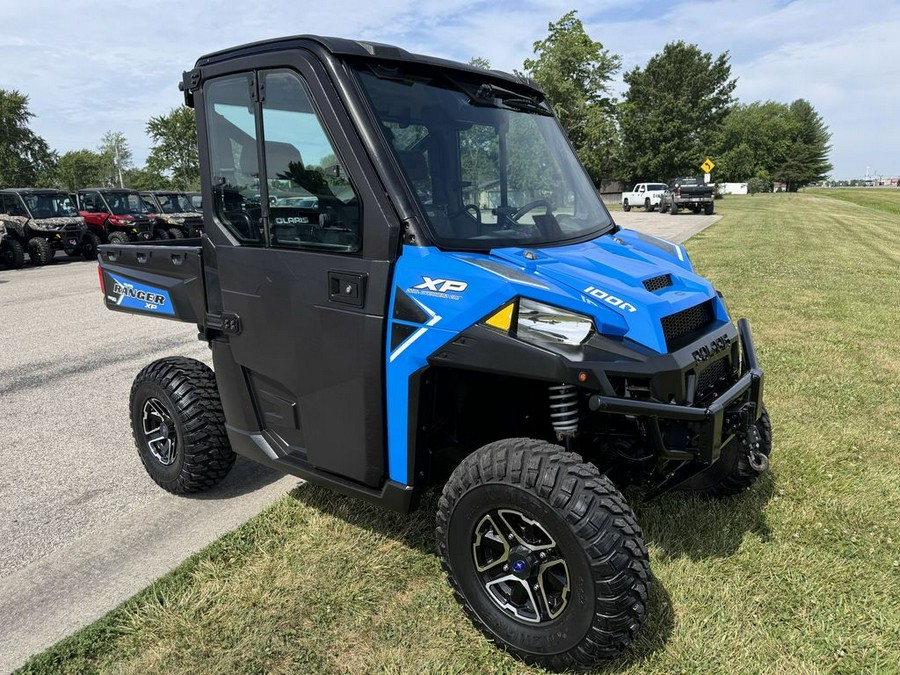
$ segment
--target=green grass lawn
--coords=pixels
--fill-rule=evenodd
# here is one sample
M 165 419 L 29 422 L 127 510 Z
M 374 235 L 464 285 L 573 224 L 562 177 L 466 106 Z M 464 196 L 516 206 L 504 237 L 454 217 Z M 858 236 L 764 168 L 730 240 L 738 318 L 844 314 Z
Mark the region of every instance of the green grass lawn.
M 655 581 L 646 629 L 631 649 L 603 673 L 899 673 L 900 664 L 900 196 L 844 201 L 844 190 L 725 198 L 716 204 L 724 219 L 686 244 L 698 270 L 722 289 L 733 316 L 750 318 L 766 378 L 766 400 L 774 425 L 773 469 L 747 494 L 724 502 L 673 493 L 649 504 L 630 494 L 648 544 Z M 536 673 L 488 644 L 470 625 L 450 595 L 433 552 L 433 494 L 413 517 L 401 517 L 315 487 L 303 486 L 96 622 L 31 660 L 23 672 L 206 673 Z

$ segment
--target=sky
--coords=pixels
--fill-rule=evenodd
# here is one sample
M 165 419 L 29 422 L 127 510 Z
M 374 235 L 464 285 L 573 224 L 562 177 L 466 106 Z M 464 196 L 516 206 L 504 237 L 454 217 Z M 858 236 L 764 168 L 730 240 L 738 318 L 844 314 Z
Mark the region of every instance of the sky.
M 715 55 L 728 50 L 739 101 L 774 100 L 788 103 L 800 97 L 809 100 L 831 129 L 833 176 L 839 179 L 876 175 L 900 175 L 900 137 L 894 122 L 900 107 L 900 0 L 727 0 L 656 2 L 612 0 L 581 2 L 574 0 L 381 0 L 351 0 L 283 3 L 213 0 L 0 0 L 0 89 L 17 89 L 30 97 L 32 128 L 60 153 L 83 148 L 95 149 L 108 129 L 126 134 L 137 165 L 142 165 L 152 145 L 144 130 L 148 119 L 181 104 L 177 84 L 199 55 L 240 44 L 278 36 L 312 33 L 391 43 L 412 51 L 463 61 L 479 55 L 501 70 L 521 69 L 523 60 L 533 54 L 533 42 L 546 37 L 548 24 L 575 8 L 589 35 L 623 60 L 614 88 L 622 95 L 621 73 L 643 65 L 668 42 L 681 39 Z

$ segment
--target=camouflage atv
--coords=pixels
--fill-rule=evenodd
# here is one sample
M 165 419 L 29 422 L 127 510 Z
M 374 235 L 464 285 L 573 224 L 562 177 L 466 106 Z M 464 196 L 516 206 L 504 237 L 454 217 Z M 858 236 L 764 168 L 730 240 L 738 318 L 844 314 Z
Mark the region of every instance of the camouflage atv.
M 146 207 L 156 218 L 156 225 L 154 229 L 154 239 L 178 239 L 199 237 L 202 231 L 202 218 L 201 213 L 194 209 L 191 199 L 186 193 L 160 190 L 156 191 L 142 191 L 140 195 Z
M 21 244 L 14 238 L 8 235 L 4 224 L 0 221 L 0 264 L 9 269 L 17 269 L 23 266 L 24 262 L 24 250 Z
M 86 238 L 86 228 L 83 220 L 78 214 L 67 193 L 53 189 L 27 189 L 0 189 L 0 220 L 5 226 L 7 236 L 18 243 L 20 248 L 27 251 L 33 264 L 41 266 L 52 262 L 57 249 L 72 255 L 84 255 L 87 259 L 96 255 L 96 243 Z

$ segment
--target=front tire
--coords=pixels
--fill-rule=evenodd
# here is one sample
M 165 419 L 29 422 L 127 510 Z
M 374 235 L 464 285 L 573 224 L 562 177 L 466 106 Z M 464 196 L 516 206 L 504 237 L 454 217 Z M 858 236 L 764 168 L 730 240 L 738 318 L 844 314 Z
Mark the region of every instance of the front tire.
M 626 198 L 623 203 L 623 211 L 628 212 L 631 210 L 631 207 L 628 200 Z
M 52 262 L 55 252 L 51 244 L 48 240 L 41 237 L 34 237 L 28 241 L 28 249 L 29 257 L 32 263 L 39 266 L 43 266 Z
M 226 477 L 233 465 L 236 457 L 227 440 L 224 416 L 213 371 L 200 361 L 182 357 L 170 357 L 155 361 L 140 371 L 132 386 L 130 400 L 132 430 L 140 459 L 151 478 L 163 489 L 176 494 L 196 493 L 210 489 Z
M 466 458 L 453 472 L 439 501 L 436 530 L 440 560 L 456 597 L 473 623 L 487 638 L 525 662 L 554 670 L 589 669 L 621 653 L 639 633 L 646 615 L 650 584 L 649 562 L 641 531 L 627 503 L 608 478 L 576 455 L 550 443 L 526 439 L 508 439 L 491 443 Z
M 173 240 L 185 239 L 184 233 L 178 228 L 173 227 L 168 229 L 168 237 Z
M 745 491 L 753 485 L 761 474 L 754 466 L 753 452 L 736 438 L 723 448 L 719 460 L 707 469 L 689 479 L 679 486 L 679 490 L 704 494 L 715 497 L 726 497 L 735 495 Z M 755 423 L 759 436 L 759 452 L 766 456 L 766 465 L 772 449 L 772 433 L 770 417 L 764 405 L 761 416 Z
M 645 198 L 644 207 L 646 212 L 649 212 L 653 210 L 653 207 L 649 198 Z
M 122 244 L 127 244 L 130 239 L 128 234 L 124 232 L 120 231 L 116 231 L 108 234 L 108 243 L 117 245 Z
M 95 233 L 91 231 L 87 231 L 82 240 L 81 249 L 81 253 L 86 260 L 95 260 L 98 256 L 98 248 L 101 243 L 100 237 Z
M 714 211 L 714 205 L 712 204 L 706 204 L 704 207 L 704 211 L 705 215 L 713 215 Z
M 25 257 L 24 249 L 19 241 L 10 237 L 5 237 L 0 246 L 0 262 L 6 269 L 19 269 L 24 265 Z

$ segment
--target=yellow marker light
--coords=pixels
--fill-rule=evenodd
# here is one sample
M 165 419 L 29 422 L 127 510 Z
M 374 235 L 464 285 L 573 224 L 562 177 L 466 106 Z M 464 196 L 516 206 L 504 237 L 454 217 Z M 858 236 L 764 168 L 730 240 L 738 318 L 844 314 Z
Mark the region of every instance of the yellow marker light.
M 509 330 L 511 326 L 515 303 L 509 303 L 491 316 L 485 321 L 486 325 L 505 331 Z

